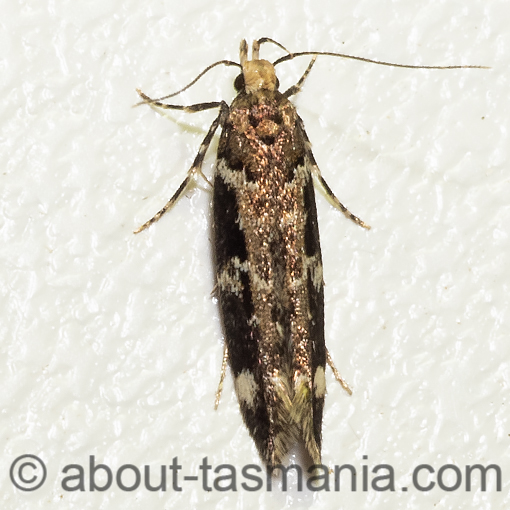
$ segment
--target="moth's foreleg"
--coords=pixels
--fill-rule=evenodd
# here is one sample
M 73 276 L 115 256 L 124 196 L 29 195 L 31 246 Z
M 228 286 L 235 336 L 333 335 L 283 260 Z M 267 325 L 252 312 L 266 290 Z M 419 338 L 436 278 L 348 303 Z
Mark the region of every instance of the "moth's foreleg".
M 141 232 L 160 219 L 162 215 L 166 213 L 179 199 L 182 196 L 192 180 L 194 180 L 196 175 L 199 174 L 210 184 L 208 180 L 202 171 L 202 164 L 206 153 L 214 134 L 218 127 L 223 125 L 228 114 L 228 106 L 224 101 L 217 103 L 205 103 L 178 108 L 187 111 L 201 111 L 192 108 L 201 106 L 203 110 L 220 106 L 220 111 L 217 117 L 211 125 L 207 134 L 202 143 L 192 165 L 188 171 L 186 177 L 174 194 L 164 207 L 149 220 L 133 232 L 136 234 Z M 149 101 L 150 99 L 139 91 L 140 96 Z M 150 102 L 152 104 L 160 106 L 157 102 Z M 205 107 L 204 105 L 215 105 Z M 173 105 L 165 105 L 169 107 Z
M 353 221 L 357 224 L 366 229 L 370 229 L 371 227 L 349 211 L 338 199 L 333 192 L 322 176 L 319 168 L 316 162 L 311 149 L 311 144 L 305 131 L 303 122 L 300 117 L 298 120 L 302 135 L 305 141 L 305 148 L 306 158 L 311 168 L 310 169 L 315 178 L 322 188 L 326 196 L 330 203 L 343 212 L 345 216 Z
M 317 56 L 314 56 L 310 62 L 310 63 L 304 73 L 300 79 L 296 84 L 292 86 L 286 91 L 282 94 L 287 98 L 288 98 L 294 95 L 300 91 L 304 82 L 311 70 L 316 60 Z
M 140 89 L 136 89 L 137 92 L 143 100 L 133 106 L 141 106 L 139 105 L 147 104 L 151 106 L 155 106 L 163 109 L 167 109 L 184 111 L 188 113 L 193 113 L 215 108 L 220 107 L 224 107 L 221 105 L 227 105 L 223 101 L 219 102 L 215 102 L 199 103 L 191 105 L 176 105 L 163 103 L 158 100 L 153 99 L 143 93 Z

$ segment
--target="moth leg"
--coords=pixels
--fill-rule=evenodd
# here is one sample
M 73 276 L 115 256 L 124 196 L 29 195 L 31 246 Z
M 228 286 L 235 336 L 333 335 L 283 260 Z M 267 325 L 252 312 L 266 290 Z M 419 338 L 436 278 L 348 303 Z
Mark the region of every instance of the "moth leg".
M 218 387 L 216 393 L 215 400 L 214 409 L 217 410 L 220 401 L 221 395 L 223 389 L 223 385 L 225 377 L 228 358 L 228 348 L 226 344 L 225 344 L 224 348 L 220 379 Z
M 153 99 L 143 93 L 140 89 L 136 89 L 137 92 L 143 100 L 133 106 L 137 107 L 143 104 L 147 104 L 152 107 L 156 107 L 164 109 L 169 109 L 183 111 L 187 113 L 194 113 L 219 107 L 222 109 L 228 107 L 224 101 L 218 102 L 197 103 L 197 104 L 185 106 L 181 105 L 175 105 L 163 103 L 158 100 Z M 207 178 L 202 172 L 201 167 L 196 170 L 208 184 L 212 187 L 212 185 Z
M 287 98 L 288 98 L 294 95 L 300 91 L 304 82 L 311 70 L 316 60 L 317 56 L 314 56 L 310 62 L 310 63 L 302 76 L 296 84 L 292 86 L 286 91 L 282 94 Z
M 340 384 L 349 395 L 352 395 L 352 391 L 348 384 L 347 383 L 341 376 L 335 366 L 328 350 L 326 348 L 326 356 L 327 362 L 331 368 L 335 377 Z
M 368 230 L 372 228 L 358 217 L 353 214 L 340 202 L 322 176 L 319 168 L 316 162 L 311 149 L 311 144 L 305 131 L 303 122 L 301 118 L 298 118 L 298 122 L 305 142 L 305 149 L 306 157 L 311 167 L 311 171 L 325 193 L 327 198 L 331 204 L 343 212 L 345 216 L 353 221 L 360 226 Z
M 163 103 L 157 100 L 151 98 L 145 94 L 139 89 L 136 89 L 137 92 L 143 100 L 140 102 L 134 105 L 136 107 L 143 104 L 147 104 L 158 107 L 164 109 L 180 110 L 189 113 L 193 113 L 210 109 L 221 107 L 227 104 L 223 101 L 219 102 L 214 102 L 200 103 L 192 105 L 184 106 L 186 105 L 175 105 Z
M 160 219 L 162 215 L 166 213 L 179 199 L 184 193 L 186 189 L 197 174 L 201 175 L 207 182 L 209 182 L 203 173 L 201 168 L 206 153 L 215 132 L 220 124 L 222 126 L 228 114 L 228 105 L 224 102 L 218 103 L 206 103 L 184 107 L 176 108 L 179 109 L 187 109 L 200 106 L 213 104 L 216 106 L 209 106 L 201 109 L 207 109 L 220 106 L 220 112 L 211 125 L 207 134 L 201 144 L 198 152 L 184 180 L 174 194 L 161 210 L 154 215 L 154 216 L 133 232 L 136 234 L 139 233 L 147 228 Z M 138 92 L 144 99 L 151 100 L 144 93 Z M 159 106 L 158 101 L 149 103 Z M 201 111 L 199 110 L 189 110 L 192 111 Z M 176 106 L 174 105 L 165 105 L 168 106 Z

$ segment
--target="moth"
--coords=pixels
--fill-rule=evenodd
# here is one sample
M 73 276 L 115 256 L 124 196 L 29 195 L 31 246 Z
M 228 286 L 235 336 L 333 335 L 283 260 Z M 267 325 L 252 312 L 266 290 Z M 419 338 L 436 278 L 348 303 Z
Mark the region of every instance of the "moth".
M 329 363 L 336 378 L 350 394 L 350 389 L 336 369 L 326 348 L 324 332 L 324 282 L 314 188 L 314 179 L 332 203 L 359 226 L 369 229 L 368 225 L 352 213 L 336 198 L 317 166 L 303 122 L 289 98 L 299 92 L 318 55 L 328 55 L 399 67 L 420 68 L 425 66 L 399 65 L 336 53 L 316 52 L 289 53 L 283 46 L 268 37 L 253 42 L 252 59 L 248 60 L 248 45 L 244 39 L 240 46 L 240 63 L 224 60 L 210 65 L 188 85 L 174 94 L 154 100 L 137 89 L 143 103 L 158 108 L 196 112 L 218 107 L 219 112 L 203 141 L 187 176 L 167 204 L 152 218 L 134 232 L 138 233 L 151 225 L 170 209 L 199 175 L 208 180 L 201 171 L 204 157 L 217 128 L 221 129 L 213 182 L 212 222 L 216 295 L 218 299 L 225 341 L 220 383 L 216 397 L 216 408 L 219 401 L 227 363 L 230 367 L 242 416 L 264 463 L 269 466 L 281 465 L 295 444 L 301 442 L 314 465 L 321 464 L 322 418 L 326 390 L 325 367 Z M 230 106 L 223 101 L 181 106 L 161 102 L 184 91 L 216 65 L 237 66 L 241 71 L 234 82 L 237 95 Z M 274 66 L 303 54 L 312 57 L 310 64 L 298 82 L 282 94 Z M 288 53 L 273 63 L 259 58 L 260 45 L 266 42 L 274 43 Z M 427 66 L 436 69 L 478 66 Z

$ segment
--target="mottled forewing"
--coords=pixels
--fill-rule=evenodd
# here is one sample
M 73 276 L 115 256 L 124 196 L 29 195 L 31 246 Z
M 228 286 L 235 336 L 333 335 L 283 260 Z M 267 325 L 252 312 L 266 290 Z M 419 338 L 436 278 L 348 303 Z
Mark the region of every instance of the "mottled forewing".
M 240 94 L 232 104 L 220 139 L 214 185 L 213 208 L 213 224 L 217 291 L 231 370 L 243 418 L 263 459 L 269 464 L 280 463 L 295 442 L 302 440 L 314 462 L 320 462 L 321 426 L 325 390 L 324 373 L 325 360 L 322 268 L 313 184 L 306 156 L 306 142 L 293 105 L 277 91 L 257 94 Z
M 266 461 L 270 438 L 268 410 L 261 387 L 261 375 L 258 367 L 260 331 L 257 325 L 253 321 L 254 310 L 249 272 L 247 239 L 240 223 L 238 195 L 241 191 L 239 185 L 225 178 L 225 173 L 243 176 L 243 165 L 239 154 L 231 149 L 231 138 L 235 135 L 232 124 L 228 120 L 221 135 L 216 171 L 214 179 L 213 206 L 213 238 L 216 279 L 216 293 L 218 298 L 224 336 L 228 351 L 228 361 L 236 387 L 240 408 L 245 422 L 262 458 Z
M 307 213 L 305 228 L 305 255 L 307 262 L 306 282 L 310 315 L 309 329 L 311 341 L 311 367 L 314 381 L 312 395 L 313 423 L 313 433 L 317 447 L 320 453 L 322 439 L 321 435 L 323 410 L 326 389 L 325 382 L 326 349 L 324 327 L 324 284 L 322 276 L 322 261 L 314 187 L 311 173 L 308 172 L 309 177 L 304 188 L 304 202 Z M 309 168 L 309 163 L 306 159 L 305 163 Z

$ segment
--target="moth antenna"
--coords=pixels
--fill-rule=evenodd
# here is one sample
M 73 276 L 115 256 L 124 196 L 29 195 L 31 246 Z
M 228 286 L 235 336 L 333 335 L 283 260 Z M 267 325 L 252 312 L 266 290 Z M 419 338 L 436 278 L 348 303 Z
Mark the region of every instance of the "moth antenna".
M 339 57 L 349 59 L 356 60 L 364 62 L 393 67 L 417 69 L 485 69 L 491 69 L 490 67 L 478 65 L 465 65 L 443 66 L 429 66 L 415 65 L 397 64 L 389 62 L 381 61 L 345 54 L 329 52 L 313 52 L 308 51 L 304 52 L 288 53 L 290 54 L 276 60 L 273 64 L 273 67 L 283 62 L 288 61 L 300 56 L 322 55 Z
M 219 65 L 231 66 L 242 67 L 239 63 L 227 60 L 222 60 L 214 63 L 210 65 L 204 70 L 193 80 L 183 88 L 175 92 L 165 96 L 149 101 L 145 100 L 135 104 L 134 107 L 144 104 L 149 104 L 157 101 L 161 101 L 178 95 L 183 92 L 189 88 L 193 85 L 210 70 Z
M 291 52 L 286 49 L 283 45 L 274 40 L 270 38 L 265 37 L 260 39 L 257 42 L 259 46 L 267 42 L 271 43 L 277 46 L 286 52 L 286 53 L 291 54 Z

